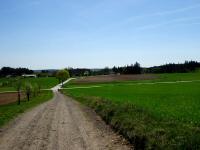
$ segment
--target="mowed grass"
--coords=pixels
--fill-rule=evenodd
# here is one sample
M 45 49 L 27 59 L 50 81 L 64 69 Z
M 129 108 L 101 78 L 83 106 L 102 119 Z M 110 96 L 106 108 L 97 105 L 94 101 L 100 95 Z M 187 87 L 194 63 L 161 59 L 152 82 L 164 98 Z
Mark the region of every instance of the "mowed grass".
M 161 83 L 150 85 L 152 84 L 137 85 L 139 84 L 125 84 L 109 86 L 105 86 L 93 88 L 83 89 L 71 89 L 67 91 L 70 95 L 80 97 L 99 97 L 103 99 L 111 100 L 116 103 L 120 104 L 126 102 L 133 103 L 133 104 L 146 110 L 157 118 L 160 119 L 172 119 L 191 123 L 200 124 L 200 82 L 195 82 L 191 83 L 183 83 L 165 84 Z
M 21 83 L 29 82 L 33 85 L 36 84 L 40 84 L 42 89 L 48 89 L 53 87 L 58 84 L 58 79 L 57 79 L 54 77 L 43 77 L 39 78 L 23 78 L 19 79 L 23 82 Z M 0 92 L 9 91 L 15 91 L 16 89 L 15 90 L 14 85 L 16 81 L 16 79 L 14 78 L 0 78 L 0 85 L 4 82 L 8 82 L 10 83 L 6 86 L 0 86 Z
M 52 91 L 43 91 L 36 97 L 34 97 L 29 100 L 31 101 L 28 101 L 22 100 L 20 105 L 17 105 L 17 102 L 15 103 L 5 105 L 1 105 L 0 108 L 0 127 L 2 126 L 20 114 L 31 108 L 40 104 L 49 100 L 53 97 L 53 95 Z
M 101 115 L 106 122 L 110 124 L 134 144 L 137 150 L 138 149 L 200 149 L 200 81 L 195 81 L 193 80 L 200 80 L 200 73 L 186 73 L 182 74 L 163 74 L 159 75 L 159 79 L 148 81 L 142 81 L 151 83 L 154 82 L 187 81 L 193 81 L 195 82 L 187 83 L 167 83 L 145 84 L 135 84 L 141 81 L 134 81 L 116 83 L 98 84 L 76 85 L 72 84 L 67 87 L 82 86 L 99 86 L 101 87 L 83 89 L 83 88 L 63 90 L 64 93 L 95 109 L 95 111 Z

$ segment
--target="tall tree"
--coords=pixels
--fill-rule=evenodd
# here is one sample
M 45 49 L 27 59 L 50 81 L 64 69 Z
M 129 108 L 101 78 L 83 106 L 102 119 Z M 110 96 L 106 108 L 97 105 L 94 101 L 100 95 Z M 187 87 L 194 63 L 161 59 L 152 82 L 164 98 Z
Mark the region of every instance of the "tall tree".
M 60 83 L 62 83 L 62 87 L 63 86 L 63 82 L 69 78 L 70 77 L 69 72 L 69 71 L 65 69 L 63 70 L 59 70 L 57 73 L 56 77 L 58 78 Z

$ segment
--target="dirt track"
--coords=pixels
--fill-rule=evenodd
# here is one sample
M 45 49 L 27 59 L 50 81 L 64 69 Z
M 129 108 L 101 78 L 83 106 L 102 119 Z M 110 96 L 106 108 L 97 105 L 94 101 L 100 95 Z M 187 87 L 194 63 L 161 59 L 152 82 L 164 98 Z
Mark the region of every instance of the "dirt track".
M 91 76 L 83 78 L 77 79 L 71 82 L 78 84 L 92 83 L 113 82 L 125 81 L 142 80 L 149 80 L 156 79 L 157 77 L 157 76 L 150 74 L 143 74 L 139 75 L 107 75 Z
M 0 105 L 3 105 L 15 102 L 17 102 L 18 97 L 16 92 L 8 92 L 4 93 L 0 93 Z M 21 99 L 25 98 L 25 94 L 21 93 Z
M 87 108 L 82 106 L 78 103 L 67 97 L 55 91 L 55 95 L 53 99 L 39 106 L 24 114 L 19 117 L 0 132 L 0 150 L 32 150 L 39 149 L 43 150 L 47 149 L 52 150 L 83 150 L 101 150 L 106 149 L 121 150 L 132 149 L 127 145 L 126 141 L 116 134 L 91 110 Z

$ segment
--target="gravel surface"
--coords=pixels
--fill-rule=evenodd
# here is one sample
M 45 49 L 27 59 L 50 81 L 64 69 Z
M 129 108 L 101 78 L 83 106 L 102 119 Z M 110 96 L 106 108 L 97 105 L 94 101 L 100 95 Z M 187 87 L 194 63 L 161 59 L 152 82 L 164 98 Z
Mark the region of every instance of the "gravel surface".
M 68 97 L 67 97 L 56 91 L 55 90 L 53 99 L 34 108 L 25 113 L 1 129 L 0 130 L 0 150 L 43 150 L 47 149 L 52 150 L 110 150 L 124 150 L 133 149 L 122 137 L 112 131 L 112 129 L 101 120 L 101 119 L 95 112 L 88 108 L 79 104 L 79 103 Z

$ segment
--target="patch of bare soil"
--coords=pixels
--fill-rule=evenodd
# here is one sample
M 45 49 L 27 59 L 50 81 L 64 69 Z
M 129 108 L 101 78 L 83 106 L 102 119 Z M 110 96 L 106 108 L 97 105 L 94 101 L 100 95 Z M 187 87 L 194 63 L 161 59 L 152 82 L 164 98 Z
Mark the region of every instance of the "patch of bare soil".
M 0 93 L 0 105 L 3 105 L 16 102 L 18 98 L 18 94 L 15 92 L 11 92 L 7 93 Z M 21 99 L 25 98 L 25 96 L 22 92 L 21 97 Z
M 24 114 L 8 125 L 8 126 L 1 129 L 0 138 L 0 149 L 3 150 L 54 150 L 126 150 L 133 149 L 133 147 L 129 146 L 126 140 L 125 140 L 120 136 L 113 132 L 111 128 L 104 123 L 98 115 L 90 109 L 81 105 L 70 98 L 56 92 L 53 99 L 35 108 Z
M 157 77 L 157 76 L 150 74 L 142 74 L 140 75 L 105 75 L 97 76 L 93 76 L 82 78 L 77 79 L 72 82 L 75 83 L 80 84 L 89 83 L 93 83 L 108 82 L 123 81 L 139 80 L 149 80 L 156 79 Z

